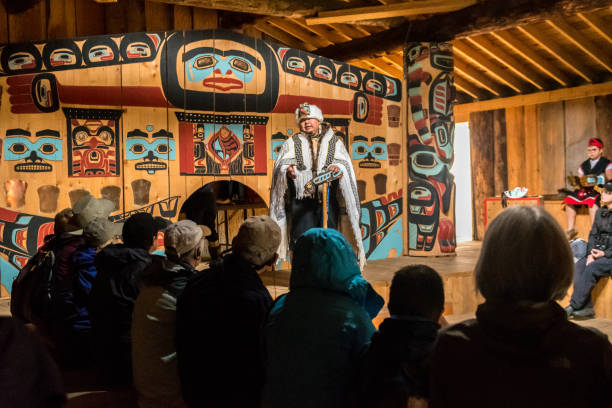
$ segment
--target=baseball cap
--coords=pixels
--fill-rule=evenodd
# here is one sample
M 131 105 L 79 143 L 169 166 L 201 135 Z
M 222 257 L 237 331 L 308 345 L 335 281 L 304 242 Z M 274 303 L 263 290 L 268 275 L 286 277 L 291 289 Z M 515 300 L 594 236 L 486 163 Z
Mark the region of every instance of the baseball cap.
M 163 229 L 170 224 L 170 222 L 161 217 L 153 217 L 150 213 L 141 212 L 135 214 L 128 218 L 123 227 L 122 235 L 123 241 L 128 247 L 144 248 L 149 246 L 152 238 L 159 231 Z
M 123 223 L 113 223 L 106 218 L 98 217 L 90 221 L 83 229 L 83 238 L 90 244 L 97 247 L 105 243 L 111 239 L 116 235 L 120 235 L 123 227 Z
M 232 252 L 239 257 L 255 265 L 260 266 L 264 264 L 274 256 L 278 249 L 281 239 L 281 231 L 279 226 L 273 219 L 266 215 L 260 216 L 253 216 L 246 219 L 240 227 L 237 235 L 232 242 Z
M 164 246 L 167 248 L 173 248 L 179 257 L 196 247 L 204 235 L 204 230 L 196 223 L 190 220 L 182 220 L 167 227 L 164 232 Z

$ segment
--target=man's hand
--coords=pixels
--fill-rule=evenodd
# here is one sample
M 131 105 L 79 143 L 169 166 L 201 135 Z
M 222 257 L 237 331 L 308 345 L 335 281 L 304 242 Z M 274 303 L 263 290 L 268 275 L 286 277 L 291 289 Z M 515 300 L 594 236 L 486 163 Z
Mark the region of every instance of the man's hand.
M 295 170 L 294 165 L 290 165 L 287 169 L 287 173 L 291 179 L 295 180 L 296 178 Z
M 333 173 L 335 173 L 341 169 L 336 165 L 333 165 L 333 164 L 329 166 L 327 170 Z M 342 178 L 343 174 L 342 172 L 338 178 L 338 179 Z
M 599 250 L 594 248 L 594 249 L 591 250 L 591 254 L 595 260 L 596 259 L 605 256 L 605 255 L 604 251 Z
M 588 265 L 593 262 L 594 262 L 595 258 L 594 259 L 593 255 L 589 255 L 587 258 L 586 263 L 586 265 Z

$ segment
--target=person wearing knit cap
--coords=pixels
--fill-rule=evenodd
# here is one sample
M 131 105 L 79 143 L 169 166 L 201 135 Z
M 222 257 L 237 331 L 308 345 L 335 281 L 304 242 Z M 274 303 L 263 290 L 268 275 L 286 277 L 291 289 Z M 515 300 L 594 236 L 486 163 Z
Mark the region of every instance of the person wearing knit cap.
M 151 253 L 155 250 L 155 240 L 158 232 L 169 223 L 162 218 L 144 212 L 132 215 L 123 225 L 122 234 L 123 243 L 105 246 L 95 257 L 95 265 L 98 272 L 90 293 L 89 311 L 91 320 L 94 355 L 101 376 L 107 385 L 122 386 L 130 385 L 132 381 L 131 352 L 131 328 L 133 307 L 140 290 L 140 284 L 152 259 Z
M 580 181 L 577 185 L 578 189 L 568 194 L 563 201 L 566 205 L 567 220 L 568 220 L 566 236 L 571 240 L 577 236 L 577 231 L 575 230 L 576 206 L 585 205 L 589 206 L 589 212 L 591 223 L 592 223 L 598 208 L 599 196 L 598 192 L 593 188 L 597 185 L 602 185 L 607 181 L 612 179 L 612 162 L 602 155 L 604 146 L 602 140 L 598 138 L 590 138 L 588 142 L 587 151 L 588 159 L 583 162 L 579 167 L 577 172 Z M 574 178 L 570 177 L 570 183 Z
M 300 132 L 287 139 L 282 146 L 274 165 L 270 199 L 270 216 L 280 225 L 282 236 L 279 252 L 280 257 L 286 259 L 300 236 L 311 228 L 323 227 L 323 216 L 325 211 L 328 227 L 340 230 L 346 237 L 356 251 L 361 269 L 365 264 L 365 255 L 362 244 L 360 222 L 361 211 L 355 175 L 351 159 L 340 136 L 336 134 L 329 123 L 325 122 L 320 108 L 306 102 L 299 105 L 295 113 Z M 336 174 L 340 171 L 340 177 L 329 183 L 329 200 L 327 208 L 323 208 L 323 196 L 328 194 L 322 185 L 317 185 L 311 181 L 319 175 L 328 171 Z
M 167 227 L 164 231 L 164 245 L 167 258 L 155 257 L 146 272 L 134 308 L 132 327 L 132 353 L 134 385 L 136 389 L 140 408 L 159 407 L 169 408 L 185 406 L 181 396 L 181 389 L 178 374 L 175 339 L 176 302 L 187 283 L 197 272 L 195 268 L 200 262 L 206 251 L 207 242 L 204 237 L 211 234 L 207 226 L 201 226 L 190 220 L 182 220 Z
M 183 397 L 189 407 L 260 407 L 260 395 L 263 384 L 263 360 L 260 330 L 273 301 L 259 274 L 273 271 L 278 258 L 277 250 L 281 240 L 281 228 L 268 216 L 253 216 L 244 221 L 232 243 L 232 252 L 224 256 L 219 262 L 213 263 L 210 269 L 201 272 L 190 281 L 178 300 L 176 340 L 179 368 Z

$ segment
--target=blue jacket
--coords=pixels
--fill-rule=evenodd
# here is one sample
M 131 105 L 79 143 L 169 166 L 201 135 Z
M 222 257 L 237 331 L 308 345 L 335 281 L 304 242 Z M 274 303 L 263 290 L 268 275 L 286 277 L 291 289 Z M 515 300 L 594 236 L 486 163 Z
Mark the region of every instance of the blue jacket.
M 263 396 L 263 404 L 266 408 L 283 407 L 343 407 L 351 405 L 356 394 L 358 360 L 367 347 L 375 330 L 371 320 L 380 310 L 384 301 L 362 277 L 353 248 L 337 230 L 316 228 L 308 231 L 297 241 L 294 253 L 289 294 L 279 299 L 273 307 L 264 328 L 264 336 L 266 356 L 266 379 Z

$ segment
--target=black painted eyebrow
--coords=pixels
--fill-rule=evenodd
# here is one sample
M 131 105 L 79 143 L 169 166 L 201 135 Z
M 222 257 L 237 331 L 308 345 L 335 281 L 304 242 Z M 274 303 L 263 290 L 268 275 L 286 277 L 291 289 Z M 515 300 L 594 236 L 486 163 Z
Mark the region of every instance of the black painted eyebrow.
M 173 138 L 173 137 L 172 133 L 165 130 L 166 129 L 162 129 L 152 134 L 152 137 L 155 138 L 161 137 L 166 138 Z
M 371 138 L 371 141 L 381 142 L 385 142 L 387 140 L 384 137 L 380 136 L 376 136 Z
M 368 138 L 364 136 L 358 135 L 356 136 L 354 136 L 353 139 L 355 141 L 368 141 Z
M 148 134 L 144 132 L 139 129 L 135 129 L 127 133 L 127 137 L 148 137 Z
M 57 131 L 49 129 L 46 129 L 36 132 L 36 136 L 39 137 L 47 137 L 47 136 L 59 138 L 60 137 L 60 133 Z
M 204 53 L 211 53 L 220 55 L 225 56 L 237 56 L 248 60 L 257 66 L 257 68 L 261 69 L 261 65 L 260 61 L 251 55 L 243 51 L 237 50 L 226 50 L 224 51 L 217 48 L 209 47 L 200 47 L 189 51 L 184 54 L 182 58 L 184 62 L 190 59 L 199 54 Z
M 19 128 L 15 128 L 13 129 L 8 129 L 6 132 L 6 136 L 26 136 L 30 137 L 32 133 L 24 129 Z

